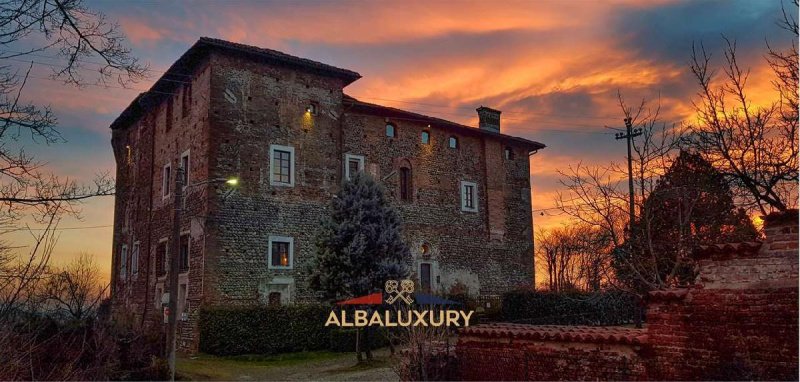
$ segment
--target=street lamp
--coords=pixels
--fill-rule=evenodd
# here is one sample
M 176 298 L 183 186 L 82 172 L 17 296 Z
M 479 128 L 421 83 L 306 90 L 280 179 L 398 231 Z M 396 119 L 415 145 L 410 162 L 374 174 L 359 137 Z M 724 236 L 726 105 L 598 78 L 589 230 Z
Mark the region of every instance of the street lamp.
M 180 233 L 183 204 L 184 174 L 185 169 L 182 167 L 178 167 L 175 176 L 175 196 L 173 208 L 172 249 L 172 254 L 170 259 L 169 276 L 168 325 L 167 337 L 168 355 L 168 362 L 171 382 L 175 380 L 177 325 L 178 292 L 180 259 Z M 232 187 L 238 186 L 238 178 L 231 178 L 221 178 L 211 179 L 187 185 L 186 188 L 215 183 L 224 183 Z

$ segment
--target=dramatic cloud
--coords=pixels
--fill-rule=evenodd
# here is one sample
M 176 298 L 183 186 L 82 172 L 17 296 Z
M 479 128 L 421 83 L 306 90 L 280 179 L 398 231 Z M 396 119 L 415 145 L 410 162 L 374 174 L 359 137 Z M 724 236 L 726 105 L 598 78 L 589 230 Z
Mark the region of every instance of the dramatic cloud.
M 508 2 L 413 1 L 396 3 L 360 1 L 329 2 L 259 1 L 218 2 L 214 1 L 155 3 L 89 2 L 90 6 L 117 20 L 131 42 L 135 54 L 152 65 L 154 77 L 129 89 L 90 87 L 79 90 L 44 81 L 49 68 L 36 66 L 37 76 L 25 95 L 32 100 L 53 105 L 69 142 L 57 148 L 36 149 L 55 171 L 87 179 L 94 173 L 114 168 L 107 126 L 139 92 L 144 90 L 184 51 L 202 35 L 276 49 L 358 71 L 365 77 L 345 89 L 348 94 L 373 102 L 399 107 L 472 125 L 476 124 L 475 108 L 482 104 L 503 110 L 503 131 L 549 145 L 531 158 L 533 201 L 536 226 L 555 226 L 564 220 L 549 209 L 559 188 L 558 170 L 579 162 L 598 164 L 624 160 L 623 146 L 605 126 L 620 126 L 622 117 L 617 102 L 618 91 L 632 104 L 647 98 L 652 108 L 659 104 L 665 122 L 694 122 L 691 101 L 697 89 L 687 68 L 692 42 L 701 43 L 720 60 L 723 35 L 736 39 L 742 64 L 752 69 L 749 84 L 754 105 L 765 105 L 776 100 L 764 58 L 766 40 L 780 48 L 793 41 L 774 24 L 781 17 L 780 2 L 730 1 L 636 1 L 576 2 L 528 0 Z M 111 230 L 91 231 L 92 241 L 80 240 L 88 231 L 64 231 L 57 251 L 67 257 L 89 248 L 108 264 L 111 246 Z M 87 202 L 85 221 L 63 222 L 63 226 L 94 226 L 112 223 L 112 201 Z

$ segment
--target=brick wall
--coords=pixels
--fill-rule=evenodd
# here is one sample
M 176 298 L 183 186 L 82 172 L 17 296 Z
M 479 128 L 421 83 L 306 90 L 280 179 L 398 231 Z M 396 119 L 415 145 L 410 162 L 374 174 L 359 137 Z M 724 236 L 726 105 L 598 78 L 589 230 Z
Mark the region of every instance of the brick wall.
M 462 330 L 457 349 L 457 364 L 464 379 L 516 379 L 549 380 L 612 379 L 702 380 L 759 379 L 796 380 L 798 376 L 798 215 L 796 211 L 771 215 L 765 218 L 765 240 L 761 243 L 744 243 L 703 246 L 694 253 L 699 273 L 696 287 L 650 292 L 645 329 L 561 327 L 514 325 L 479 326 Z

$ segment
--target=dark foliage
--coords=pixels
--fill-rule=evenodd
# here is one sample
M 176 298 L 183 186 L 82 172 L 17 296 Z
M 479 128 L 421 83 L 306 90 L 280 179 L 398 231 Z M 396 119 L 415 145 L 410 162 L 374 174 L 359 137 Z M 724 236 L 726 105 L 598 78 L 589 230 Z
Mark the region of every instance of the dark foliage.
M 631 323 L 634 317 L 636 303 L 633 295 L 619 291 L 595 292 L 544 292 L 529 290 L 517 290 L 508 292 L 503 295 L 502 314 L 502 321 L 544 325 L 621 325 Z
M 695 276 L 689 254 L 699 244 L 750 241 L 757 239 L 758 233 L 744 210 L 735 206 L 730 187 L 723 176 L 698 154 L 682 151 L 667 171 L 659 180 L 650 196 L 645 200 L 642 212 L 632 226 L 633 251 L 616 250 L 612 263 L 618 280 L 633 290 L 646 292 L 647 285 L 629 264 L 635 263 L 647 265 L 652 269 L 659 269 L 658 273 L 650 276 L 660 280 L 647 280 L 658 285 L 690 284 Z
M 323 223 L 316 244 L 316 255 L 308 269 L 311 288 L 320 292 L 330 299 L 340 299 L 367 294 L 382 289 L 386 280 L 392 279 L 396 280 L 404 278 L 408 275 L 409 250 L 402 238 L 402 223 L 398 212 L 386 200 L 383 187 L 363 172 L 359 172 L 349 181 L 344 183 L 341 191 L 332 201 L 329 215 Z
M 285 352 L 319 350 L 328 349 L 331 328 L 323 326 L 331 310 L 329 306 L 319 305 L 292 305 L 272 307 L 217 307 L 203 309 L 200 313 L 200 351 L 216 355 L 261 354 L 271 354 Z

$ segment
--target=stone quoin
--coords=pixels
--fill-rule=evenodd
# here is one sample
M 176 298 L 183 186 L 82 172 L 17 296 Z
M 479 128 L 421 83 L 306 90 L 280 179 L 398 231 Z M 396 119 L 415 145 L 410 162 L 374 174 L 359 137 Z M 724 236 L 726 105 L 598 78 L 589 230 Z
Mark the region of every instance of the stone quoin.
M 173 256 L 171 238 L 174 177 L 179 167 L 187 170 L 180 244 L 179 329 L 178 346 L 193 352 L 198 346 L 198 313 L 201 306 L 297 303 L 314 299 L 300 270 L 313 256 L 315 235 L 332 197 L 353 172 L 365 171 L 386 186 L 389 199 L 399 210 L 404 222 L 404 236 L 411 249 L 412 275 L 420 289 L 441 292 L 456 287 L 472 295 L 495 296 L 516 287 L 533 285 L 534 276 L 529 156 L 545 145 L 501 133 L 500 111 L 481 106 L 478 128 L 358 100 L 343 93 L 343 88 L 361 77 L 355 72 L 271 50 L 202 37 L 165 72 L 149 91 L 139 95 L 112 124 L 112 144 L 117 166 L 113 248 L 112 294 L 114 313 L 127 314 L 140 326 L 161 323 L 169 256 Z M 235 190 L 219 180 L 237 178 Z

